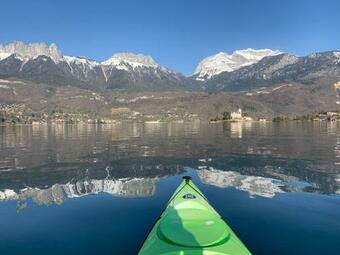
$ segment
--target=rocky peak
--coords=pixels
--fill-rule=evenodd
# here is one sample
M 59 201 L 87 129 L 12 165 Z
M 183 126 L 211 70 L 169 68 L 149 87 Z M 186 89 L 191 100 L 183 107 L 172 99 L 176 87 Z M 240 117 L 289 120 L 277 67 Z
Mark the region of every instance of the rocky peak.
M 49 46 L 43 43 L 39 43 L 25 44 L 23 42 L 19 41 L 15 41 L 15 42 L 5 45 L 0 45 L 0 59 L 4 59 L 13 54 L 15 54 L 21 57 L 31 59 L 31 58 L 35 58 L 39 56 L 44 55 L 49 57 L 55 61 L 58 61 L 63 57 L 61 53 L 55 44 L 53 43 Z

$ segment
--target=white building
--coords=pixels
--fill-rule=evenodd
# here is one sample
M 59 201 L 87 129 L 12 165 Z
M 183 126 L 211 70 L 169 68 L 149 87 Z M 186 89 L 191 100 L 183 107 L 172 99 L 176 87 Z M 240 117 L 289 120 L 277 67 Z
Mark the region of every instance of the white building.
M 242 109 L 239 108 L 237 112 L 231 112 L 231 116 L 230 114 L 232 120 L 239 120 L 243 118 L 242 113 Z

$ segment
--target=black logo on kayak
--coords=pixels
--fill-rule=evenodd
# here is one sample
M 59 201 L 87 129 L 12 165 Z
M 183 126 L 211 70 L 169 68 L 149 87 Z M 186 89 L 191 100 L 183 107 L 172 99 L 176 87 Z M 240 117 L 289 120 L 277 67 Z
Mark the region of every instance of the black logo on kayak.
M 182 196 L 184 197 L 182 198 L 187 199 L 194 199 L 197 197 L 194 195 L 189 193 Z

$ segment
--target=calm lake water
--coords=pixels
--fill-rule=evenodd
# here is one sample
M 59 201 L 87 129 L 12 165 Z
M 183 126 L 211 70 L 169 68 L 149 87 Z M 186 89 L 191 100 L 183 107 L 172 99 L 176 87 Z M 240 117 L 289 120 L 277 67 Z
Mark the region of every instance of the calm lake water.
M 112 125 L 58 125 L 0 126 L 0 254 L 136 254 L 146 236 L 184 175 L 190 175 L 225 221 L 229 224 L 253 254 L 269 255 L 318 254 L 340 254 L 340 123 L 299 122 L 281 123 L 237 123 L 203 124 L 199 122 L 156 124 L 127 123 Z

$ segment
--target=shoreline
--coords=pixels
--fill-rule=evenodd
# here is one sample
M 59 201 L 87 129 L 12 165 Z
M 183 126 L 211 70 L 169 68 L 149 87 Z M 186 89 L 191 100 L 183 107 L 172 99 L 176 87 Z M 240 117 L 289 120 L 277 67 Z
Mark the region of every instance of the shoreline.
M 213 121 L 198 119 L 193 119 L 191 120 L 148 120 L 144 121 L 138 120 L 117 120 L 110 122 L 85 122 L 81 121 L 77 122 L 44 122 L 22 123 L 0 123 L 0 126 L 33 126 L 56 125 L 119 125 L 123 123 L 136 123 L 149 125 L 168 124 L 172 123 L 177 124 L 182 124 L 196 122 L 211 124 L 232 123 L 263 123 L 261 124 L 270 123 L 276 123 L 305 122 L 312 123 L 310 122 L 317 123 L 335 123 L 340 122 L 340 119 L 332 121 L 324 120 L 293 120 L 295 119 L 275 121 L 271 120 L 223 120 Z

